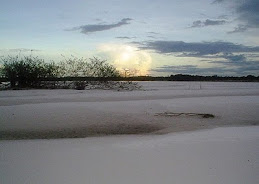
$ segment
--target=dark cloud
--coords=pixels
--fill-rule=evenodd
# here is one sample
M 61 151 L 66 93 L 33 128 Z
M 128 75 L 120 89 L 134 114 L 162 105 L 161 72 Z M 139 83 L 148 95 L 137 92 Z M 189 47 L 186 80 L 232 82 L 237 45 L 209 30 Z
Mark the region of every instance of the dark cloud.
M 208 19 L 204 22 L 204 26 L 208 26 L 219 25 L 225 24 L 227 22 L 224 20 L 212 20 Z
M 259 70 L 259 61 L 240 61 L 228 60 L 226 61 L 211 61 L 210 63 L 223 65 L 224 68 L 230 68 L 238 74 L 243 74 L 245 73 L 250 74 L 257 73 L 258 76 Z
M 133 43 L 137 44 L 140 49 L 149 50 L 153 50 L 158 53 L 167 54 L 172 54 L 181 53 L 186 55 L 184 56 L 200 57 L 205 55 L 222 53 L 245 52 L 259 52 L 259 46 L 255 47 L 245 46 L 240 44 L 236 44 L 229 42 L 224 42 L 220 41 L 216 42 L 193 42 L 189 43 L 181 41 L 149 41 L 145 42 L 135 42 Z
M 210 61 L 210 63 L 216 64 L 220 64 L 225 66 L 226 67 L 230 67 L 235 69 L 236 74 L 255 74 L 259 72 L 259 60 L 248 60 L 246 55 L 244 54 L 239 54 L 235 55 L 232 53 L 224 53 L 222 57 L 223 58 L 227 60 L 221 61 Z M 258 58 L 259 57 L 255 58 L 258 59 Z
M 209 26 L 222 25 L 228 22 L 224 20 L 213 20 L 207 19 L 204 21 L 198 20 L 193 22 L 192 26 L 191 26 L 192 28 L 203 27 Z
M 222 68 L 223 70 L 224 68 L 224 72 L 231 72 L 236 74 L 234 75 L 252 74 L 256 74 L 256 72 L 259 72 L 259 60 L 256 60 L 257 59 L 259 58 L 258 55 L 244 54 L 222 53 L 224 54 L 218 54 L 210 56 L 206 56 L 204 57 L 209 59 L 201 59 L 200 61 L 219 65 L 220 63 L 221 67 L 216 67 L 216 69 Z M 254 58 L 255 60 L 248 60 L 248 56 L 250 58 Z M 198 71 L 202 72 L 204 69 L 201 70 L 197 69 L 195 71 L 199 72 Z M 210 68 L 207 68 L 208 71 L 214 71 Z M 226 59 L 224 60 L 212 60 L 214 59 Z
M 203 24 L 201 20 L 196 20 L 198 21 L 194 21 L 191 27 L 202 27 Z
M 237 18 L 237 19 L 240 23 L 241 24 L 234 28 L 234 30 L 229 32 L 229 33 L 233 33 L 244 32 L 249 29 L 252 28 L 259 28 L 259 0 L 217 0 L 213 1 L 213 4 L 218 3 L 228 2 L 232 4 L 232 8 L 234 8 L 234 13 L 236 14 Z
M 65 30 L 67 31 L 73 31 L 80 30 L 82 34 L 87 34 L 95 32 L 109 30 L 115 28 L 120 27 L 124 25 L 130 24 L 131 18 L 125 18 L 123 19 L 117 23 L 113 24 L 101 24 L 85 25 L 81 26 L 72 28 L 70 29 Z
M 153 50 L 158 53 L 167 54 L 173 54 L 178 57 L 196 57 L 202 59 L 207 59 L 203 62 L 211 63 L 216 65 L 213 67 L 205 68 L 201 68 L 195 65 L 175 66 L 164 66 L 151 70 L 155 72 L 174 73 L 195 74 L 211 75 L 214 74 L 229 75 L 227 74 L 239 75 L 256 74 L 259 70 L 259 59 L 257 62 L 259 50 L 259 47 L 252 47 L 239 44 L 235 44 L 230 42 L 200 42 L 188 43 L 181 41 L 150 41 L 142 43 L 137 43 L 140 49 L 144 49 Z M 246 57 L 251 57 L 249 56 L 255 54 L 253 62 Z
M 236 13 L 239 14 L 239 19 L 248 24 L 249 26 L 254 27 L 259 27 L 259 1 L 257 0 L 244 0 L 246 1 L 242 1 L 238 6 L 237 4 Z
M 258 61 L 256 60 L 248 61 L 247 57 L 243 54 L 233 55 L 235 54 L 230 53 L 227 53 L 223 54 L 222 58 L 227 59 L 223 61 L 211 61 L 208 63 L 221 64 L 226 66 L 230 66 L 235 67 L 241 69 L 239 70 L 240 72 L 242 68 L 244 70 L 248 70 L 248 69 L 252 71 L 254 70 L 258 70 L 259 72 L 259 59 Z
M 231 53 L 224 53 L 224 55 L 222 57 L 232 62 L 233 62 L 237 63 L 238 61 L 238 63 L 243 62 L 245 62 L 247 60 L 244 54 L 235 55 Z
M 246 25 L 242 25 L 240 24 L 236 27 L 235 27 L 233 31 L 230 31 L 226 33 L 233 34 L 231 33 L 245 32 L 249 27 Z

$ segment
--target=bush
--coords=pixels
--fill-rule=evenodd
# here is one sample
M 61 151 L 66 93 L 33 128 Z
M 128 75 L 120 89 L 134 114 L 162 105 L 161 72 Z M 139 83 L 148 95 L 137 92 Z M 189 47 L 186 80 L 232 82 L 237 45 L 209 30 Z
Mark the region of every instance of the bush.
M 6 78 L 10 83 L 11 88 L 24 88 L 28 87 L 37 88 L 44 88 L 53 89 L 60 88 L 84 90 L 85 88 L 98 89 L 106 89 L 127 90 L 131 90 L 139 88 L 135 84 L 128 82 L 127 83 L 107 81 L 107 78 L 114 78 L 119 77 L 119 73 L 113 65 L 111 65 L 104 60 L 99 59 L 95 57 L 88 59 L 72 57 L 64 60 L 57 64 L 53 63 L 45 63 L 44 60 L 40 59 L 36 57 L 9 57 L 2 58 L 2 67 L 0 64 L 0 73 L 1 77 Z M 59 81 L 58 77 L 75 77 L 78 81 L 73 80 L 69 81 Z M 81 77 L 99 78 L 100 81 L 82 81 Z
M 1 70 L 1 75 L 9 80 L 11 84 L 11 87 L 15 87 L 17 83 L 19 88 L 20 87 L 34 87 L 38 86 L 39 83 L 41 78 L 55 77 L 57 74 L 57 66 L 53 63 L 45 63 L 44 60 L 40 59 L 36 57 L 27 57 L 19 58 L 18 56 L 14 57 L 7 57 L 2 59 L 3 64 Z
M 87 59 L 83 58 L 79 58 L 72 56 L 69 58 L 64 58 L 64 60 L 59 63 L 58 74 L 59 72 L 60 77 L 68 77 L 66 76 L 73 77 L 98 77 L 102 78 L 113 77 L 119 77 L 119 73 L 113 65 L 108 64 L 106 60 L 102 60 L 98 58 L 94 57 L 89 59 L 89 62 Z

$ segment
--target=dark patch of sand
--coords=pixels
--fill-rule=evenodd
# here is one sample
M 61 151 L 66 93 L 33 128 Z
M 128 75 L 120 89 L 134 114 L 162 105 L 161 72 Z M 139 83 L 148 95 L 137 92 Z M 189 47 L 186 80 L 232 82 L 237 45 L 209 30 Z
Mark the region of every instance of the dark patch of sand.
M 32 131 L 28 130 L 10 131 L 1 131 L 0 134 L 0 140 L 7 140 L 28 139 L 48 139 L 71 138 L 81 138 L 98 136 L 117 135 L 143 134 L 147 134 L 155 132 L 161 130 L 163 127 L 157 125 L 147 124 L 111 124 L 107 125 L 103 124 L 104 125 L 92 125 L 87 127 L 75 128 L 71 128 L 51 130 L 43 130 L 39 131 L 36 130 Z

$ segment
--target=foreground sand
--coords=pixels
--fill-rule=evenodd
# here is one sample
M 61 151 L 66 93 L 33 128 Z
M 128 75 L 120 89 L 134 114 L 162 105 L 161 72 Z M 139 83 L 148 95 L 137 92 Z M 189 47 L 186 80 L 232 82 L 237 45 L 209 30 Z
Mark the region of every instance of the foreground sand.
M 229 126 L 258 125 L 259 121 L 259 83 L 253 83 L 189 82 L 139 82 L 143 86 L 141 91 L 124 91 L 92 90 L 79 91 L 73 90 L 34 90 L 12 91 L 0 91 L 0 139 L 27 139 L 84 137 L 117 134 L 142 134 L 146 133 L 159 134 L 182 131 L 186 131 L 223 126 Z M 204 118 L 200 116 L 194 116 L 184 115 L 170 117 L 156 114 L 165 112 L 182 113 L 202 113 L 215 115 L 215 118 Z
M 171 82 L 142 82 L 144 91 L 119 92 L 113 91 L 38 90 L 18 91 L 0 91 L 0 133 L 1 139 L 35 139 L 66 138 L 57 140 L 0 140 L 0 184 L 27 183 L 34 183 L 43 184 L 47 183 L 64 184 L 78 183 L 97 184 L 130 184 L 134 183 L 149 184 L 165 183 L 198 184 L 217 184 L 221 183 L 234 184 L 259 184 L 259 166 L 258 162 L 259 150 L 259 128 L 258 124 L 259 120 L 259 83 L 193 83 Z M 204 118 L 198 114 L 214 114 L 215 118 Z M 176 116 L 170 113 L 195 113 Z M 81 139 L 65 139 L 70 137 L 88 137 Z M 216 128 L 211 130 L 189 131 L 208 128 Z M 140 135 L 113 135 L 115 134 L 142 134 Z M 223 127 L 224 126 L 243 126 L 241 127 Z M 100 137 L 104 135 L 111 135 L 108 137 Z
M 259 165 L 258 161 L 259 157 L 259 126 L 251 126 L 249 127 L 238 127 L 218 128 L 211 130 L 207 130 L 184 133 L 177 133 L 154 136 L 155 135 L 143 136 L 138 135 L 130 136 L 94 137 L 82 139 L 37 140 L 0 141 L 0 184 L 32 183 L 43 184 L 49 183 L 60 184 L 69 184 L 73 183 L 78 184 L 84 183 L 91 184 L 130 184 L 134 183 L 145 184 L 169 184 L 173 183 L 182 184 L 259 184 Z

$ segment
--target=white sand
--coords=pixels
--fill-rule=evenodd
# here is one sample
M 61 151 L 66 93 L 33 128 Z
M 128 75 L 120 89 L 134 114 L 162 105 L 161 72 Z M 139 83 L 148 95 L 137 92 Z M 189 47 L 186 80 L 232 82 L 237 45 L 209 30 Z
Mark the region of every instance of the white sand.
M 130 91 L 122 92 L 103 90 L 78 91 L 74 90 L 34 90 L 12 91 L 0 91 L 0 131 L 27 130 L 49 130 L 78 127 L 83 128 L 94 125 L 106 126 L 111 124 L 115 125 L 122 124 L 148 124 L 161 126 L 164 132 L 181 131 L 222 126 L 241 125 L 256 125 L 259 121 L 259 115 L 258 111 L 259 107 L 259 83 L 251 83 L 193 82 L 140 82 L 143 87 L 144 91 Z M 156 117 L 155 114 L 163 112 L 208 113 L 217 116 L 213 119 L 206 119 L 195 117 Z
M 82 139 L 36 140 L 0 140 L 0 184 L 33 183 L 44 184 L 48 183 L 63 184 L 79 183 L 96 184 L 125 184 L 129 183 L 154 184 L 160 183 L 167 184 L 175 183 L 182 184 L 242 184 L 246 183 L 253 184 L 259 184 L 259 126 L 237 127 L 231 127 L 180 133 L 182 131 L 229 126 L 257 125 L 259 121 L 259 83 L 221 83 L 177 82 L 142 82 L 144 91 L 120 92 L 95 90 L 91 91 L 57 90 L 0 91 L 0 131 L 30 131 L 57 130 L 67 128 L 87 128 L 91 125 L 111 127 L 123 124 L 138 125 L 155 125 L 163 128 L 155 133 L 169 133 L 161 135 L 126 135 L 103 137 L 89 137 Z M 209 113 L 217 116 L 212 119 L 206 119 L 199 117 L 159 117 L 154 114 L 166 112 L 176 112 Z
M 149 184 L 156 184 L 160 183 L 167 184 L 175 183 L 182 184 L 259 184 L 259 126 L 251 126 L 253 127 L 225 128 L 219 128 L 211 130 L 153 136 L 120 136 L 78 139 L 40 140 L 14 141 L 1 141 L 0 144 L 0 179 L 0 184 L 32 183 L 43 184 L 49 183 L 62 184 L 80 183 L 95 184 L 130 184 L 134 183 Z

